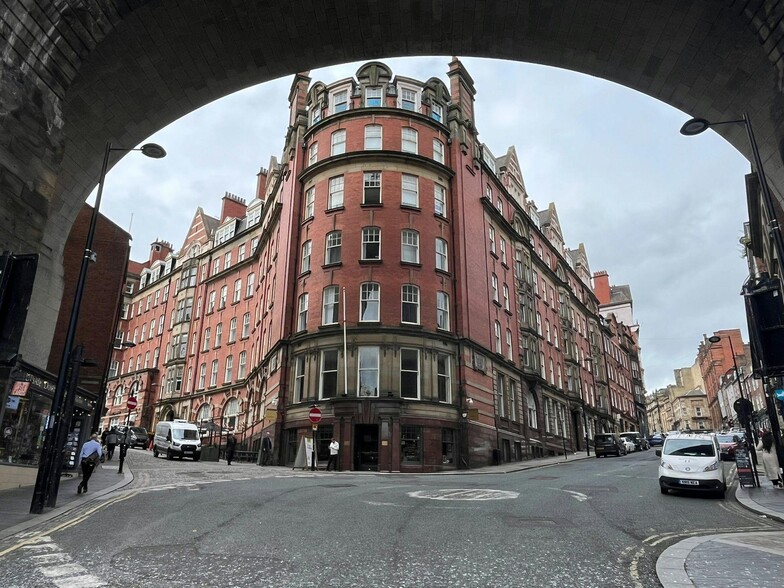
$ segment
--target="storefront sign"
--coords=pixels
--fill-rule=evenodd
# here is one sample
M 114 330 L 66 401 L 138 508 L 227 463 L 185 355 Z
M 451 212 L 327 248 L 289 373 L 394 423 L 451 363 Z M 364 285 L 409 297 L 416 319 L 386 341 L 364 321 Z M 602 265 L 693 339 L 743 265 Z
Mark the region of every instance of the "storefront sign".
M 8 396 L 6 403 L 6 410 L 16 411 L 18 409 L 20 402 L 20 397 L 16 396 Z
M 13 385 L 11 392 L 12 396 L 22 397 L 26 397 L 30 385 L 30 381 L 16 381 Z

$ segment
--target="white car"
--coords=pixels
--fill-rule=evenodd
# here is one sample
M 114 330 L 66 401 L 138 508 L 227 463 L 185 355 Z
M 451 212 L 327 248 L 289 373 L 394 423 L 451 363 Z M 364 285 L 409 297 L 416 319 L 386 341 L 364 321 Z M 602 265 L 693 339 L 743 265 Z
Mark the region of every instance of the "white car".
M 656 449 L 656 455 L 661 457 L 658 474 L 661 493 L 666 494 L 671 490 L 683 490 L 711 492 L 723 498 L 727 487 L 725 474 L 720 457 L 720 445 L 715 434 L 673 434 L 667 436 L 661 449 Z
M 636 449 L 635 443 L 631 440 L 627 438 L 622 438 L 622 441 L 625 447 L 627 453 L 631 453 L 635 451 Z

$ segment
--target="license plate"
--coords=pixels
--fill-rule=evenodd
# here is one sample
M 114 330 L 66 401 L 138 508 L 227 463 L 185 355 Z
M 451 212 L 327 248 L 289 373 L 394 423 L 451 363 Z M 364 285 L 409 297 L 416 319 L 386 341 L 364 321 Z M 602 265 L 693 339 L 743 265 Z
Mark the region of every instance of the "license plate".
M 679 484 L 686 485 L 690 485 L 697 486 L 699 485 L 699 481 L 695 480 L 679 480 Z
M 192 452 L 195 451 L 191 448 L 184 448 L 184 452 Z

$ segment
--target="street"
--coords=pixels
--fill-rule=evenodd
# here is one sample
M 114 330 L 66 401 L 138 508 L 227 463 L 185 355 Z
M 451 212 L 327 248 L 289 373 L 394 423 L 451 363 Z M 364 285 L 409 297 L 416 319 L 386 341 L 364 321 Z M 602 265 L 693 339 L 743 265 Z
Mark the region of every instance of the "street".
M 0 562 L 6 587 L 172 586 L 389 587 L 659 586 L 655 570 L 656 559 L 665 548 L 686 537 L 719 532 L 781 530 L 784 526 L 745 511 L 735 501 L 680 494 L 661 495 L 657 483 L 657 459 L 652 450 L 617 458 L 590 459 L 501 475 L 415 475 L 295 471 L 288 468 L 156 460 L 149 452 L 132 450 L 128 459 L 135 478 L 130 486 L 0 544 Z M 723 464 L 730 474 L 733 463 Z

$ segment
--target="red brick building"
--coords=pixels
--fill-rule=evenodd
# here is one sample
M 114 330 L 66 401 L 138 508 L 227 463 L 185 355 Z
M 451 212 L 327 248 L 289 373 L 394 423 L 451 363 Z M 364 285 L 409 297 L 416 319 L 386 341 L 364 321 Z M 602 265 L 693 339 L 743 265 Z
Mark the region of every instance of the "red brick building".
M 291 85 L 289 125 L 283 155 L 260 174 L 256 198 L 248 204 L 228 194 L 219 219 L 198 211 L 181 249 L 144 263 L 138 289 L 129 295 L 129 308 L 137 309 L 120 330 L 138 346 L 121 352 L 118 378 L 111 382 L 119 407 L 134 378 L 139 378 L 136 390 L 149 391 L 152 414 L 152 422 L 175 417 L 203 423 L 205 435 L 217 427 L 236 431 L 245 447 L 255 447 L 263 431 L 274 434 L 277 463 L 293 464 L 301 437 L 312 434 L 307 412 L 317 404 L 325 415 L 317 433 L 320 456 L 333 436 L 341 443 L 340 468 L 391 471 L 430 471 L 475 466 L 585 448 L 585 438 L 611 426 L 608 384 L 602 377 L 602 323 L 584 248 L 566 249 L 554 205 L 541 212 L 527 195 L 514 147 L 497 159 L 477 138 L 473 80 L 456 58 L 449 65 L 449 87 L 436 77 L 424 82 L 394 75 L 384 63 L 366 63 L 354 77 L 325 85 L 298 74 Z M 159 348 L 158 361 L 146 361 L 148 350 Z

